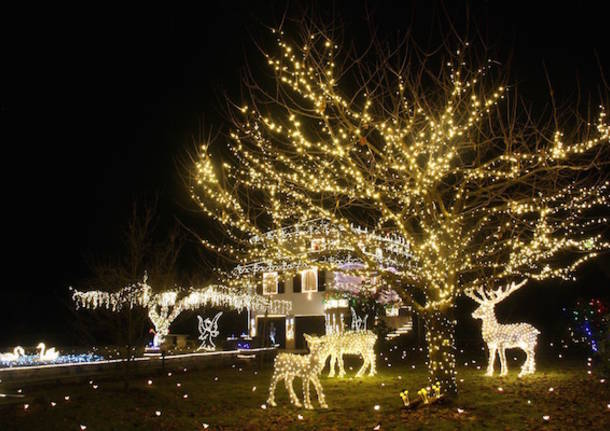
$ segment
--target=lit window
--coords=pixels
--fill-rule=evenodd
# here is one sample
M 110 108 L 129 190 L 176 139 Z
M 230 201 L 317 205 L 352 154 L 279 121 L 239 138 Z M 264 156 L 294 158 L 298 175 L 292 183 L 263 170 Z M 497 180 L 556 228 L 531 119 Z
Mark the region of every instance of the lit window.
M 318 272 L 316 267 L 310 269 L 302 271 L 301 276 L 302 292 L 306 293 L 309 292 L 316 292 L 318 289 Z
M 324 245 L 324 239 L 320 238 L 319 239 L 315 239 L 311 241 L 311 250 L 314 251 L 321 251 Z
M 263 273 L 263 294 L 269 295 L 278 293 L 278 272 L 270 272 L 268 273 Z

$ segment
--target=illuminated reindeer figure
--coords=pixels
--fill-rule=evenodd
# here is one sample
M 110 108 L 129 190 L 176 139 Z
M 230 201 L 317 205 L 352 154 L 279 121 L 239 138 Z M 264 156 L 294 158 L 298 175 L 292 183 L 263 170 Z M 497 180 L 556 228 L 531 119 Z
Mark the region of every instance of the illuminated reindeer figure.
M 537 342 L 537 337 L 540 332 L 531 325 L 526 323 L 510 324 L 501 324 L 497 322 L 494 310 L 495 305 L 500 302 L 525 284 L 527 279 L 518 284 L 513 283 L 505 287 L 501 287 L 493 291 L 486 291 L 482 288 L 466 291 L 465 294 L 481 305 L 473 312 L 472 317 L 482 320 L 482 336 L 488 347 L 489 353 L 489 360 L 486 375 L 491 376 L 493 375 L 496 352 L 499 352 L 501 367 L 500 375 L 504 376 L 509 372 L 504 349 L 521 348 L 527 355 L 519 376 L 535 373 L 535 349 Z
M 322 386 L 319 380 L 319 375 L 325 364 L 325 360 L 327 356 L 327 349 L 320 338 L 304 334 L 306 340 L 310 349 L 310 353 L 306 355 L 283 353 L 278 354 L 274 363 L 274 370 L 269 391 L 269 396 L 267 403 L 272 406 L 276 406 L 274 395 L 276 386 L 278 381 L 283 379 L 290 398 L 290 402 L 296 406 L 301 408 L 301 404 L 293 388 L 293 380 L 297 377 L 302 379 L 303 393 L 303 402 L 306 409 L 313 409 L 310 398 L 310 381 L 314 386 L 318 396 L 318 400 L 322 408 L 328 408 L 325 399 Z
M 338 362 L 339 371 L 338 376 L 343 378 L 345 375 L 343 355 L 346 354 L 362 356 L 364 363 L 356 375 L 356 377 L 362 377 L 369 368 L 369 376 L 376 375 L 376 358 L 374 348 L 378 336 L 369 330 L 362 331 L 347 331 L 342 333 L 325 335 L 319 338 L 328 348 L 328 354 L 331 356 L 329 377 L 335 377 L 335 366 Z

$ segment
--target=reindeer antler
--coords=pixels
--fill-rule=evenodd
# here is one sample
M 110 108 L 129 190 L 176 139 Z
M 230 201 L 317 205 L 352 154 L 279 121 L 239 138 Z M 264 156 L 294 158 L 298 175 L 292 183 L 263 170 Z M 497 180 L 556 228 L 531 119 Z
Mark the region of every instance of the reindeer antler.
M 517 284 L 515 282 L 497 289 L 488 291 L 484 290 L 482 286 L 476 289 L 469 289 L 463 292 L 464 294 L 480 304 L 487 303 L 497 304 L 524 285 L 529 279 L 525 279 Z
M 476 302 L 480 304 L 481 304 L 485 301 L 485 297 L 483 293 L 481 288 L 476 289 L 472 288 L 464 290 L 464 294 L 472 299 Z M 478 293 L 479 295 L 476 294 Z

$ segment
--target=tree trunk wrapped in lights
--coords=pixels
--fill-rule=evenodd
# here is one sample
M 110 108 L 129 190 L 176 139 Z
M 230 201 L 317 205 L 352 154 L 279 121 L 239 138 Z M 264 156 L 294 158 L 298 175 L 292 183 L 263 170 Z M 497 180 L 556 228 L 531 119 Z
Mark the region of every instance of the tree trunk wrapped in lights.
M 498 283 L 524 279 L 573 279 L 576 267 L 610 246 L 600 233 L 607 221 L 608 183 L 600 177 L 600 166 L 607 165 L 610 129 L 602 106 L 595 121 L 553 112 L 551 117 L 535 120 L 492 59 L 477 63 L 467 43 L 430 66 L 429 56 L 407 49 L 407 40 L 393 50 L 384 50 L 375 40 L 361 56 L 341 49 L 336 35 L 304 20 L 296 37 L 287 37 L 282 29 L 272 30 L 278 44 L 264 56 L 275 77 L 276 86 L 256 82 L 249 73 L 245 79 L 246 100 L 231 112 L 233 127 L 226 143 L 202 142 L 192 175 L 191 197 L 224 233 L 222 245 L 204 238 L 201 243 L 238 265 L 230 276 L 268 271 L 297 272 L 314 266 L 321 270 L 336 270 L 350 264 L 352 274 L 376 279 L 377 287 L 393 289 L 426 320 L 430 355 L 431 384 L 438 378 L 444 392 L 455 392 L 455 357 L 451 311 L 456 298 L 468 289 L 495 287 Z
M 446 310 L 435 310 L 427 312 L 424 316 L 426 324 L 426 339 L 428 346 L 428 357 L 429 379 L 432 384 L 440 383 L 443 393 L 452 394 L 457 393 L 456 374 L 455 368 L 456 362 L 456 350 L 454 340 L 456 321 L 452 318 L 451 313 Z

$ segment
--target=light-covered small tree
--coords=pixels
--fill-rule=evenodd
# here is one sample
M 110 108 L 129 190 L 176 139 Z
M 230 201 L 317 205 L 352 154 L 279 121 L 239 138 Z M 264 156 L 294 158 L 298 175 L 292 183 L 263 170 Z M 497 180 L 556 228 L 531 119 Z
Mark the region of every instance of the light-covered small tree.
M 254 262 L 257 269 L 271 264 L 295 271 L 312 265 L 334 269 L 351 264 L 351 272 L 374 279 L 377 287 L 389 287 L 424 317 L 427 326 L 430 378 L 449 394 L 456 393 L 453 307 L 456 298 L 467 289 L 495 287 L 501 282 L 555 278 L 572 279 L 576 267 L 610 246 L 601 235 L 608 206 L 608 185 L 602 170 L 607 166 L 610 129 L 601 105 L 593 121 L 555 111 L 548 118 L 536 119 L 510 86 L 495 60 L 476 62 L 467 43 L 444 56 L 431 56 L 410 47 L 408 41 L 390 49 L 374 40 L 365 52 L 343 51 L 336 36 L 305 20 L 293 37 L 287 37 L 282 29 L 272 30 L 278 45 L 263 56 L 273 74 L 273 81 L 255 80 L 250 72 L 244 80 L 245 99 L 232 110 L 232 127 L 226 145 L 203 142 L 193 170 L 191 195 L 207 217 L 213 219 L 224 232 L 223 243 L 203 240 L 204 245 L 240 264 L 240 275 Z M 299 223 L 321 218 L 322 229 L 298 228 Z M 312 249 L 310 242 L 316 237 L 322 246 Z

